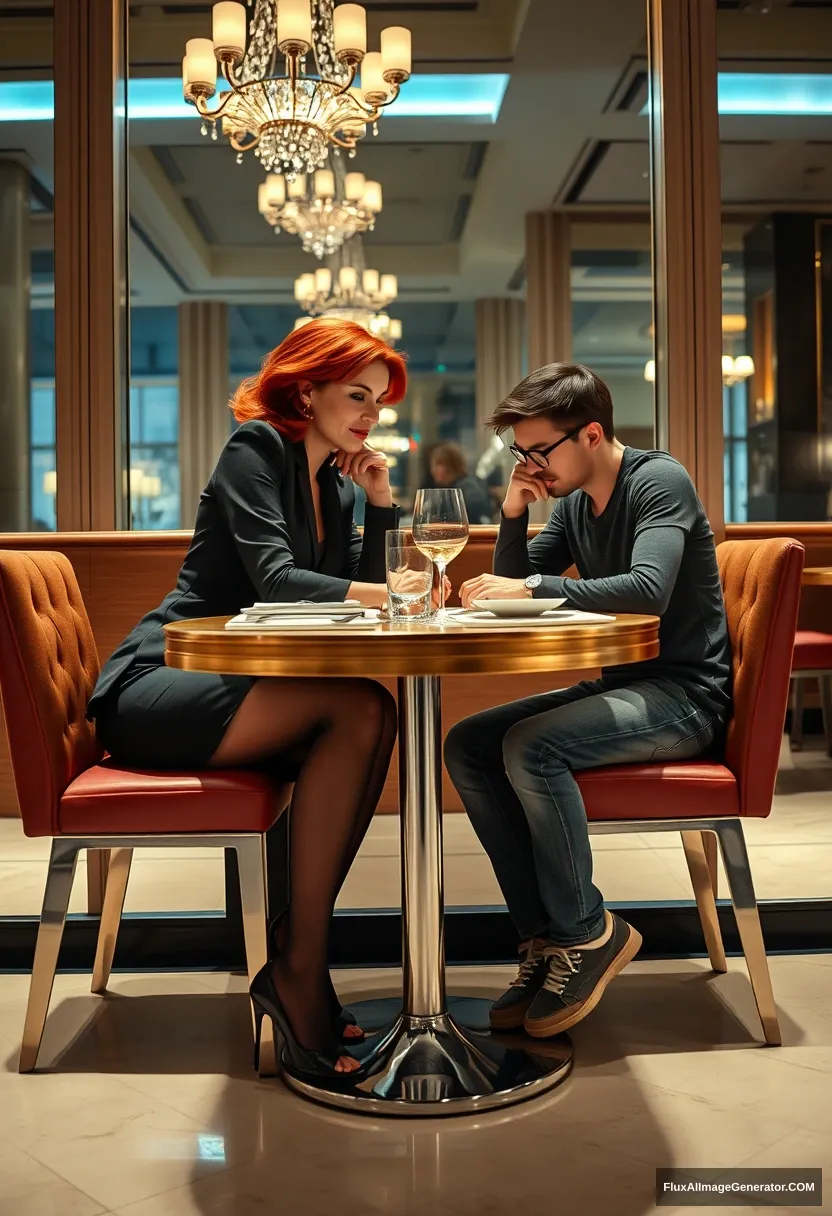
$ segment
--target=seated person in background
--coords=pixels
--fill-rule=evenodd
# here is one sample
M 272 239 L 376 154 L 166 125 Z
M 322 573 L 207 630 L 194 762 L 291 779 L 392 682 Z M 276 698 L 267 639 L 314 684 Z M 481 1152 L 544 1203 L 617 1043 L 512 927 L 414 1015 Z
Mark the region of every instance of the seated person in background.
M 633 928 L 608 912 L 592 877 L 592 859 L 585 808 L 573 771 L 613 764 L 693 759 L 719 741 L 730 707 L 730 648 L 712 531 L 687 471 L 666 453 L 625 448 L 615 439 L 612 402 L 607 385 L 584 366 L 554 363 L 529 375 L 488 421 L 497 432 L 513 427 L 516 464 L 506 492 L 492 575 L 482 575 L 461 585 L 462 604 L 478 598 L 565 597 L 569 607 L 606 613 L 642 613 L 660 616 L 660 656 L 652 660 L 603 670 L 600 678 L 482 712 L 452 727 L 445 744 L 446 765 L 479 838 L 490 857 L 521 943 L 519 975 L 492 1009 L 491 1024 L 500 1030 L 520 1026 L 540 1038 L 567 1030 L 595 1007 L 609 981 L 635 956 L 642 940 Z M 529 504 L 555 498 L 548 524 L 532 541 L 527 540 Z M 574 563 L 581 579 L 562 576 Z
M 105 664 L 87 710 L 114 761 L 138 768 L 198 770 L 210 767 L 268 766 L 295 783 L 291 809 L 289 909 L 271 929 L 273 958 L 251 985 L 256 1010 L 278 1021 L 297 1070 L 320 1074 L 354 1071 L 359 1065 L 340 1042 L 363 1037 L 352 1015 L 342 1010 L 328 975 L 327 944 L 335 899 L 372 819 L 383 786 L 396 734 L 396 707 L 384 687 L 368 679 L 254 678 L 183 671 L 165 665 L 164 623 L 234 613 L 256 602 L 357 600 L 378 607 L 386 600 L 384 532 L 397 526 L 385 458 L 365 445 L 383 403 L 399 403 L 406 390 L 406 369 L 401 355 L 354 323 L 321 318 L 292 333 L 265 358 L 261 371 L 241 384 L 230 405 L 240 425 L 227 442 L 200 500 L 193 538 L 174 589 L 156 609 L 147 614 Z M 363 543 L 353 522 L 354 485 L 362 488 L 367 497 Z
M 470 524 L 488 524 L 493 522 L 493 513 L 491 496 L 485 483 L 479 478 L 468 473 L 467 464 L 462 451 L 457 445 L 449 443 L 439 445 L 432 450 L 430 456 L 430 472 L 435 485 L 440 488 L 455 488 L 461 490 Z

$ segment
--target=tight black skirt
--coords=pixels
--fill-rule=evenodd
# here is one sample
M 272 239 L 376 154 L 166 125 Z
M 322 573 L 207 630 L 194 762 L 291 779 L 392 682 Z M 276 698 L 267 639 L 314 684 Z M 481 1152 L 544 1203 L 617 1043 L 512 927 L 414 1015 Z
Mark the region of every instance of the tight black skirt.
M 255 681 L 253 677 L 222 675 L 183 671 L 166 666 L 147 668 L 127 684 L 113 690 L 96 709 L 95 722 L 100 741 L 116 762 L 131 767 L 167 770 L 207 768 L 231 720 Z

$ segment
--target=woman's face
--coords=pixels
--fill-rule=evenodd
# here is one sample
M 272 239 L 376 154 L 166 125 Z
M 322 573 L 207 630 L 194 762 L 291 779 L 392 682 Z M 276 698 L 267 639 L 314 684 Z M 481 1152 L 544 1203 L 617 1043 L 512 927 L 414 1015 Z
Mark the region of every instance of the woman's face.
M 436 485 L 442 487 L 451 485 L 454 479 L 452 471 L 445 463 L 440 460 L 431 460 L 431 472 L 432 478 Z
M 308 381 L 300 381 L 299 386 L 302 400 L 307 401 L 311 417 L 310 429 L 314 429 L 326 442 L 331 450 L 341 450 L 354 453 L 361 450 L 371 431 L 378 421 L 380 407 L 389 385 L 389 374 L 384 362 L 377 361 L 370 364 L 355 376 L 354 382 L 346 383 L 329 382 L 323 385 L 315 385 Z

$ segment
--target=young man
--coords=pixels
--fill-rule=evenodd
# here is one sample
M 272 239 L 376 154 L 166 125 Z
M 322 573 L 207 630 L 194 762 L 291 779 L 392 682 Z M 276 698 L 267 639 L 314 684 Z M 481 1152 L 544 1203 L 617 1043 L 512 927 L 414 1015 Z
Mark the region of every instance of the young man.
M 607 613 L 642 613 L 660 616 L 660 656 L 653 660 L 604 670 L 600 679 L 510 703 L 463 720 L 448 733 L 445 762 L 478 836 L 489 855 L 521 942 L 519 976 L 493 1006 L 490 1023 L 498 1030 L 522 1026 L 536 1038 L 566 1031 L 594 1008 L 608 983 L 638 952 L 641 936 L 620 918 L 609 913 L 592 878 L 592 859 L 585 810 L 573 771 L 612 764 L 691 759 L 719 741 L 730 706 L 730 649 L 712 531 L 687 471 L 666 453 L 625 448 L 615 439 L 611 396 L 605 383 L 582 365 L 552 364 L 526 377 L 487 423 L 498 432 L 514 429 L 516 463 L 505 495 L 492 575 L 482 575 L 461 586 L 462 604 L 481 598 L 566 597 L 568 607 Z M 549 522 L 536 538 L 527 541 L 529 504 L 555 499 Z M 581 579 L 562 576 L 574 564 Z

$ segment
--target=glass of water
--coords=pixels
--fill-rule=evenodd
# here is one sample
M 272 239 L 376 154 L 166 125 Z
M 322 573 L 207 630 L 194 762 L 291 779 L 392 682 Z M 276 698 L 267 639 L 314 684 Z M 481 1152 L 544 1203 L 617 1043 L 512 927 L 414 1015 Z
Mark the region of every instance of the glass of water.
M 431 560 L 415 546 L 409 533 L 405 530 L 391 530 L 386 533 L 386 575 L 388 595 L 388 613 L 391 620 L 412 620 L 425 617 L 429 614 L 433 576 L 433 566 Z

